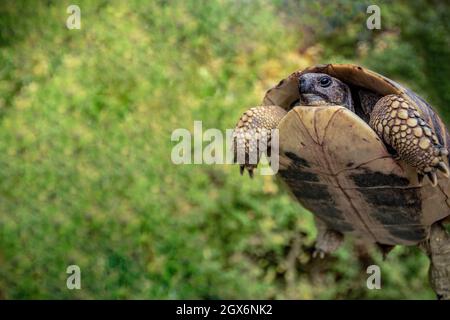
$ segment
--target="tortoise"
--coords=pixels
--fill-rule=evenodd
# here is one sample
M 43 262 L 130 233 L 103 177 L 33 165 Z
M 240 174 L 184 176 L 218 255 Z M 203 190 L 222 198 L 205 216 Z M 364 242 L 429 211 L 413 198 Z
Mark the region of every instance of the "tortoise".
M 430 258 L 430 282 L 438 297 L 444 299 L 450 299 L 450 238 L 442 222 L 450 215 L 450 199 L 449 158 L 450 136 L 443 122 L 429 104 L 414 92 L 386 77 L 360 66 L 349 64 L 328 64 L 314 66 L 293 73 L 267 92 L 260 106 L 250 108 L 241 117 L 234 130 L 235 158 L 237 162 L 237 150 L 244 150 L 244 157 L 239 161 L 242 174 L 246 169 L 251 178 L 261 156 L 265 151 L 270 157 L 272 129 L 278 129 L 279 139 L 279 175 L 302 206 L 314 213 L 318 234 L 313 255 L 322 257 L 335 251 L 343 240 L 344 234 L 352 234 L 378 246 L 386 254 L 396 245 L 419 245 Z M 262 136 L 268 137 L 267 150 L 259 149 L 257 144 Z M 250 157 L 255 149 L 257 159 Z

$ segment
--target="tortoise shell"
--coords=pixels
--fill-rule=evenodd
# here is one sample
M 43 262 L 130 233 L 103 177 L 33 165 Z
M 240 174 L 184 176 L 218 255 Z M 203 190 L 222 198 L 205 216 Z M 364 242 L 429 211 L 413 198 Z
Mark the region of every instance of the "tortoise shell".
M 263 105 L 277 105 L 291 111 L 278 124 L 280 144 L 280 167 L 279 174 L 302 205 L 320 218 L 332 229 L 345 233 L 351 233 L 368 241 L 391 245 L 415 245 L 428 237 L 431 224 L 450 215 L 450 180 L 439 176 L 438 185 L 434 187 L 427 181 L 420 184 L 415 169 L 402 161 L 395 160 L 379 137 L 360 116 L 341 106 L 326 106 L 320 107 L 296 106 L 299 100 L 298 79 L 302 73 L 311 72 L 325 73 L 339 79 L 354 88 L 363 88 L 381 95 L 398 94 L 415 105 L 422 116 L 435 131 L 440 143 L 448 149 L 450 139 L 444 124 L 429 104 L 412 91 L 389 79 L 359 66 L 330 64 L 315 66 L 302 71 L 295 72 L 268 91 L 263 101 Z

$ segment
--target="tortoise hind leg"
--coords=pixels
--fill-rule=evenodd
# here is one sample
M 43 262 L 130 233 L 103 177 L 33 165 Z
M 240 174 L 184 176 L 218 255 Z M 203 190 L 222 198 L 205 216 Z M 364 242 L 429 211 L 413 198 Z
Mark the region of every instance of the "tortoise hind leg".
M 337 250 L 342 243 L 344 238 L 343 234 L 337 231 L 330 229 L 323 221 L 316 217 L 315 219 L 318 232 L 317 238 L 316 240 L 315 249 L 313 253 L 313 258 L 320 257 L 321 259 L 325 257 L 326 254 L 330 254 Z
M 439 221 L 431 226 L 430 235 L 428 240 L 420 245 L 421 248 L 425 250 L 430 259 L 429 279 L 432 287 L 436 294 L 438 299 L 446 300 L 450 300 L 450 236 L 443 225 Z
M 416 168 L 419 176 L 419 182 L 426 174 L 434 187 L 437 183 L 436 170 L 441 170 L 447 178 L 449 175 L 449 170 L 443 159 L 448 153 L 447 149 L 440 145 L 435 133 L 421 116 L 414 106 L 409 103 L 399 95 L 387 95 L 379 100 L 376 104 L 371 114 L 369 124 L 381 138 L 397 152 L 400 158 L 410 165 Z

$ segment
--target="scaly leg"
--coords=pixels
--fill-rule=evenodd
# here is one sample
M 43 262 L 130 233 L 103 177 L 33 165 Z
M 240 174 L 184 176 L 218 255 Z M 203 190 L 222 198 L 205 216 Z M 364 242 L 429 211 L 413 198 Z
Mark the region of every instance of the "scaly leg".
M 419 176 L 419 181 L 421 181 L 424 175 L 427 175 L 433 186 L 437 185 L 436 169 L 442 171 L 447 178 L 449 175 L 449 170 L 443 159 L 448 155 L 448 151 L 440 144 L 435 134 L 428 124 L 425 122 L 416 108 L 400 96 L 396 95 L 389 95 L 380 99 L 376 104 L 372 112 L 370 119 L 369 124 L 385 142 L 393 148 L 398 154 L 400 158 L 410 165 L 416 168 Z
M 445 228 L 441 223 L 437 222 L 431 226 L 429 239 L 420 245 L 421 248 L 425 250 L 430 259 L 429 279 L 432 287 L 436 294 L 438 299 L 446 300 L 450 300 L 450 235 L 446 232 Z
M 324 258 L 326 254 L 330 254 L 337 250 L 342 243 L 344 238 L 343 234 L 337 231 L 331 229 L 319 218 L 315 217 L 316 225 L 318 233 L 315 246 L 315 250 L 313 253 L 313 258 L 317 257 Z
M 287 113 L 284 109 L 278 106 L 260 106 L 251 108 L 244 113 L 241 117 L 233 132 L 234 146 L 234 162 L 239 162 L 242 175 L 245 169 L 249 172 L 250 177 L 253 177 L 253 170 L 256 168 L 262 153 L 267 153 L 270 157 L 270 148 L 271 130 L 276 128 L 279 122 Z M 267 145 L 263 145 L 266 140 Z

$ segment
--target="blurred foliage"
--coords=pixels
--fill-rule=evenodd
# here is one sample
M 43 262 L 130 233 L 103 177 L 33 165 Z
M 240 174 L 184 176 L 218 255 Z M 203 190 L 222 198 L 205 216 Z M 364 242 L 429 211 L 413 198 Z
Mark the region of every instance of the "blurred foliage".
M 365 25 L 367 3 L 355 1 L 219 1 L 87 1 L 76 1 L 81 8 L 82 30 L 68 30 L 65 26 L 67 1 L 1 1 L 0 6 L 0 298 L 194 298 L 328 299 L 337 298 L 434 298 L 427 281 L 428 259 L 415 248 L 396 248 L 385 262 L 374 248 L 365 248 L 350 238 L 337 253 L 323 261 L 310 260 L 316 231 L 311 214 L 292 201 L 287 192 L 270 177 L 258 176 L 252 180 L 240 177 L 234 165 L 173 165 L 170 160 L 172 131 L 177 128 L 193 129 L 193 120 L 203 120 L 203 128 L 232 128 L 243 110 L 259 102 L 268 88 L 293 71 L 318 62 L 357 62 L 406 84 L 428 99 L 449 119 L 450 112 L 444 108 L 450 103 L 448 5 L 438 1 L 381 1 L 382 30 L 368 31 Z M 380 264 L 382 272 L 382 290 L 367 290 L 365 268 L 372 263 Z M 66 266 L 78 264 L 82 271 L 82 290 L 69 291 L 66 287 Z

